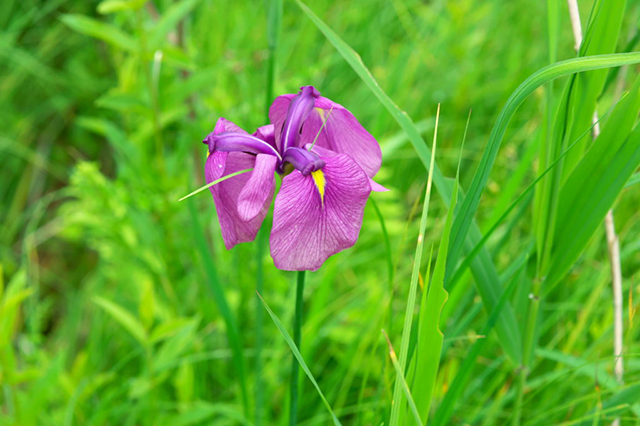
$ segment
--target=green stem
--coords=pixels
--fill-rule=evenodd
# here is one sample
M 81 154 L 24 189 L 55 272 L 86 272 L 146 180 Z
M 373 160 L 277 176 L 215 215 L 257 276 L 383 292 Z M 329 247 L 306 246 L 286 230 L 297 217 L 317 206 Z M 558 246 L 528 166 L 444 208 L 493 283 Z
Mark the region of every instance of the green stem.
M 262 368 L 263 329 L 264 309 L 259 297 L 256 295 L 255 304 L 256 316 L 255 333 L 256 337 L 255 346 L 256 351 L 255 356 L 255 371 L 256 375 L 255 382 L 255 426 L 261 426 L 263 415 L 264 396 Z M 266 243 L 266 230 L 264 224 L 258 233 L 257 240 L 256 265 L 256 289 L 258 294 L 262 294 L 264 285 L 264 279 L 263 262 Z
M 157 86 L 147 60 L 148 51 L 147 36 L 144 26 L 144 19 L 140 8 L 136 14 L 136 23 L 140 38 L 140 62 L 144 72 L 150 96 L 152 113 L 152 120 L 154 132 L 156 159 L 160 171 L 164 171 L 164 145 L 162 136 L 160 116 L 159 96 L 158 95 Z
M 531 303 L 529 307 L 523 345 L 523 362 L 518 373 L 516 385 L 516 395 L 513 420 L 512 421 L 512 426 L 519 426 L 521 422 L 522 410 L 524 403 L 524 393 L 526 386 L 527 378 L 532 364 L 534 348 L 536 341 L 538 317 L 540 306 L 541 280 L 536 278 L 532 292 L 530 295 Z
M 274 97 L 273 92 L 275 78 L 276 56 L 282 11 L 282 0 L 272 0 L 266 3 L 267 9 L 267 25 L 268 59 L 266 77 L 265 106 L 265 122 L 269 122 L 269 109 Z M 264 390 L 262 368 L 263 326 L 263 308 L 259 297 L 256 297 L 256 303 L 255 307 L 256 313 L 256 347 L 255 370 L 256 374 L 255 383 L 255 426 L 261 426 L 262 422 L 264 399 Z M 267 241 L 268 228 L 263 224 L 257 239 L 257 252 L 256 254 L 257 270 L 256 288 L 259 295 L 263 292 L 264 279 L 263 262 Z
M 305 271 L 299 271 L 297 278 L 296 298 L 294 322 L 293 329 L 294 333 L 293 338 L 295 344 L 299 351 L 301 351 L 301 329 L 303 318 L 303 298 L 305 279 Z M 290 383 L 290 409 L 289 426 L 295 426 L 297 423 L 298 399 L 298 387 L 299 365 L 297 359 L 294 357 L 292 361 L 292 365 Z

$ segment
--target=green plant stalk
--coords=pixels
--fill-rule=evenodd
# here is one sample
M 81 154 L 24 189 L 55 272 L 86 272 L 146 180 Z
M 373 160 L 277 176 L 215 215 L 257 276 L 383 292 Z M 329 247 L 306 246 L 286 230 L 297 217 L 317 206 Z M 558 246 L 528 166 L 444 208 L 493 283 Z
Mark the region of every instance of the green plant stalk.
M 147 35 L 144 28 L 142 10 L 138 9 L 136 12 L 136 18 L 137 28 L 140 38 L 140 59 L 141 65 L 144 71 L 150 95 L 152 111 L 154 133 L 155 143 L 156 159 L 160 172 L 164 171 L 164 146 L 162 136 L 160 120 L 160 112 L 157 88 L 154 84 L 154 81 L 151 70 L 147 63 L 146 58 L 148 51 Z
M 293 329 L 293 342 L 299 351 L 301 347 L 301 330 L 303 318 L 303 297 L 305 281 L 305 271 L 299 271 L 297 275 L 295 311 Z M 298 360 L 293 356 L 290 381 L 290 408 L 289 425 L 293 426 L 297 425 L 298 397 L 298 387 L 299 365 Z
M 255 426 L 261 426 L 264 412 L 263 408 L 264 404 L 262 364 L 263 334 L 264 309 L 258 297 L 256 295 L 255 306 L 255 365 L 255 403 Z M 264 285 L 264 277 L 263 262 L 266 245 L 266 230 L 264 226 L 259 230 L 257 238 L 256 263 L 256 291 L 261 295 Z
M 519 426 L 521 421 L 524 398 L 524 392 L 526 387 L 527 377 L 529 373 L 533 356 L 533 349 L 536 341 L 537 329 L 538 315 L 540 308 L 540 291 L 542 282 L 539 278 L 534 281 L 532 292 L 529 296 L 531 301 L 528 311 L 525 332 L 523 338 L 523 362 L 518 371 L 516 386 L 516 394 L 514 412 L 512 420 L 512 425 Z
M 269 110 L 273 97 L 275 78 L 276 54 L 278 43 L 282 10 L 282 0 L 272 0 L 265 3 L 267 10 L 267 30 L 268 58 L 266 74 L 265 109 L 265 122 L 269 122 Z M 255 316 L 256 320 L 255 332 L 256 336 L 255 349 L 255 413 L 254 426 L 261 426 L 264 413 L 264 384 L 262 368 L 263 330 L 264 311 L 259 297 L 255 299 Z M 267 242 L 267 228 L 263 223 L 257 237 L 256 264 L 256 292 L 262 295 L 264 287 L 264 276 L 263 263 Z
M 430 202 L 434 170 L 437 134 L 440 106 L 438 106 L 434 131 L 433 148 L 431 152 L 430 164 L 421 218 L 419 231 L 414 258 L 408 298 L 403 327 L 401 343 L 399 363 L 400 371 L 405 375 L 411 334 L 413 315 L 415 307 L 417 287 L 420 271 L 424 242 L 424 237 L 426 229 Z M 405 402 L 402 398 L 402 381 L 405 377 L 397 377 L 395 383 L 393 395 L 393 403 L 389 423 L 390 426 L 397 426 L 400 422 L 400 415 L 404 412 Z
M 196 208 L 193 199 L 188 204 L 189 212 L 191 217 L 192 229 L 197 248 L 204 266 L 207 279 L 207 287 L 219 311 L 225 322 L 228 340 L 233 354 L 232 360 L 238 379 L 244 413 L 248 418 L 249 412 L 249 407 L 248 394 L 246 386 L 245 361 L 241 337 L 236 319 L 227 300 L 222 287 L 216 266 L 211 248 L 209 247 L 202 231 Z

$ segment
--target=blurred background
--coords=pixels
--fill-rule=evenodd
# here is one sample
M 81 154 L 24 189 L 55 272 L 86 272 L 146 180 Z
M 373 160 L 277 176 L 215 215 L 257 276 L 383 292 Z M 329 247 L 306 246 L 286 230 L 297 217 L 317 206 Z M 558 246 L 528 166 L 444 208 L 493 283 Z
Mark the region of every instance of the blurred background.
M 271 320 L 256 307 L 256 244 L 243 244 L 230 251 L 224 250 L 213 202 L 207 191 L 181 202 L 176 200 L 204 184 L 205 138 L 220 115 L 250 131 L 264 124 L 268 62 L 267 7 L 262 2 L 214 0 L 133 0 L 67 1 L 3 0 L 0 4 L 0 277 L 0 425 L 221 425 L 286 423 L 290 350 Z M 308 274 L 302 354 L 343 424 L 380 425 L 388 419 L 395 376 L 381 328 L 399 345 L 427 172 L 398 124 L 296 3 L 285 0 L 275 63 L 274 94 L 295 93 L 301 85 L 315 85 L 322 94 L 350 109 L 383 146 L 383 166 L 376 180 L 392 191 L 372 194 L 384 222 L 369 202 L 357 246 L 330 259 L 320 272 Z M 576 56 L 566 3 L 559 2 L 557 45 L 549 46 L 547 3 L 524 1 L 317 0 L 307 5 L 360 55 L 384 91 L 413 119 L 425 139 L 431 141 L 437 104 L 441 104 L 436 160 L 445 176 L 454 178 L 459 156 L 461 185 L 468 188 L 501 107 L 524 78 L 550 62 L 550 47 L 560 60 Z M 589 412 L 618 389 L 612 371 L 612 305 L 605 228 L 599 229 L 568 277 L 553 292 L 542 311 L 539 352 L 523 408 L 528 425 L 567 424 L 575 419 L 599 420 Z M 451 292 L 443 314 L 444 349 L 435 398 L 441 401 L 473 342 L 487 339 L 450 424 L 507 424 L 512 416 L 514 368 L 493 334 L 477 337 L 488 318 L 468 271 Z M 517 112 L 508 129 L 475 218 L 484 232 L 537 175 L 538 143 L 545 131 L 544 91 L 537 90 Z M 615 206 L 624 281 L 627 383 L 640 381 L 637 317 L 640 232 L 637 185 L 623 191 Z M 532 243 L 531 196 L 501 226 L 486 244 L 499 272 L 506 274 Z M 268 254 L 261 263 L 264 273 L 263 297 L 287 326 L 292 322 L 295 275 L 275 270 Z M 310 383 L 303 376 L 299 424 L 330 424 L 328 414 Z M 425 253 L 440 241 L 448 204 L 433 195 L 427 231 Z M 633 50 L 638 36 L 638 3 L 628 4 L 618 42 L 619 50 Z M 526 289 L 516 290 L 514 309 L 520 328 L 524 328 Z M 614 413 L 626 424 L 638 424 L 638 406 L 624 405 Z M 256 328 L 263 333 L 261 360 L 256 368 Z M 618 81 L 626 89 L 636 76 L 634 67 Z M 584 26 L 593 2 L 580 1 Z M 566 78 L 551 87 L 561 95 Z M 471 115 L 463 151 L 462 140 L 470 109 Z

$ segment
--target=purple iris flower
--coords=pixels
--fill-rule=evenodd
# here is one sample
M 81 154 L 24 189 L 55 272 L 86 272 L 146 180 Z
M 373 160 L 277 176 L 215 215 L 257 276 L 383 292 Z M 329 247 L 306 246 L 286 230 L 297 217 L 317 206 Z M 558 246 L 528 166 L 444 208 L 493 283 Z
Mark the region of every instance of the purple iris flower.
M 317 270 L 328 257 L 355 244 L 361 227 L 365 205 L 371 191 L 387 190 L 372 180 L 381 166 L 381 151 L 377 142 L 346 108 L 323 97 L 313 86 L 304 86 L 299 93 L 280 96 L 273 102 L 269 114 L 271 124 L 258 128 L 255 133 L 249 134 L 228 120 L 220 117 L 214 129 L 204 141 L 208 146 L 209 153 L 205 168 L 206 182 L 210 183 L 232 173 L 252 168 L 252 172 L 240 174 L 210 187 L 216 207 L 226 248 L 230 249 L 239 243 L 254 239 L 269 209 L 275 189 L 275 173 L 284 176 L 281 187 L 275 199 L 273 224 L 270 240 L 271 255 L 277 268 L 285 270 Z

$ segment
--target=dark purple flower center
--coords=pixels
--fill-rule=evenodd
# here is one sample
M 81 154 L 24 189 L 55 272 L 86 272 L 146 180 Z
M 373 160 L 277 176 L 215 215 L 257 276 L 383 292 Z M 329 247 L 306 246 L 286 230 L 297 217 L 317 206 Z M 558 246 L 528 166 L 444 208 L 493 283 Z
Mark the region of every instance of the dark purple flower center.
M 223 132 L 215 135 L 211 134 L 202 142 L 208 145 L 210 154 L 215 151 L 230 152 L 243 152 L 251 154 L 267 154 L 276 156 L 278 160 L 276 170 L 281 174 L 285 172 L 285 163 L 289 163 L 297 170 L 306 176 L 315 171 L 320 170 L 325 166 L 325 162 L 314 152 L 298 147 L 303 125 L 314 108 L 316 98 L 321 94 L 312 86 L 304 86 L 292 100 L 289 106 L 286 117 L 281 129 L 279 149 L 274 137 L 273 131 L 267 131 L 264 127 L 259 129 L 254 135 L 233 131 Z

